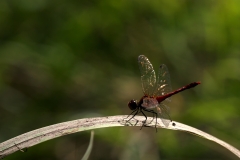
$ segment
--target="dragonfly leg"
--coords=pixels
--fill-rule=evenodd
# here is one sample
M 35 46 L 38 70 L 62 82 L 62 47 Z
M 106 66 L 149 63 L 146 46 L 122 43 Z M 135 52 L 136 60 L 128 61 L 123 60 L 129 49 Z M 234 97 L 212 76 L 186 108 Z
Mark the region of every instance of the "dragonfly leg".
M 155 127 L 156 129 L 156 133 L 157 131 L 157 126 L 156 128 L 157 124 L 157 120 L 158 114 L 153 110 L 148 110 L 144 108 L 142 109 L 147 112 L 153 113 L 153 120 L 155 116 L 156 120 Z M 152 122 L 152 121 L 151 120 L 151 122 Z
M 133 113 L 137 111 L 137 109 L 133 111 L 125 118 L 123 119 L 129 119 L 127 118 L 133 114 Z M 132 119 L 132 118 L 131 117 L 131 119 Z
M 133 116 L 125 122 L 127 123 L 137 115 L 139 111 L 139 108 L 137 108 L 137 109 L 131 112 L 131 114 L 130 114 L 125 118 L 123 119 L 126 119 L 133 114 Z M 134 114 L 134 112 L 135 112 L 135 113 Z
M 143 124 L 141 128 L 140 127 L 140 131 L 145 124 L 147 120 L 147 117 L 142 110 L 141 108 L 140 110 L 141 112 L 145 117 L 146 118 L 144 122 L 143 120 Z M 144 110 L 144 109 L 143 108 L 143 110 Z

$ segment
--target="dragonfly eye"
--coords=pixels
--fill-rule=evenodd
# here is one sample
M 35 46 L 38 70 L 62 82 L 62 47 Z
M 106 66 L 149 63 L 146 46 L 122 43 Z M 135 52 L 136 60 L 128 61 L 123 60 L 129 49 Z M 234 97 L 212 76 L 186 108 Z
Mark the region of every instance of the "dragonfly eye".
M 137 108 L 137 104 L 136 100 L 132 100 L 128 103 L 128 106 L 131 110 L 135 110 Z

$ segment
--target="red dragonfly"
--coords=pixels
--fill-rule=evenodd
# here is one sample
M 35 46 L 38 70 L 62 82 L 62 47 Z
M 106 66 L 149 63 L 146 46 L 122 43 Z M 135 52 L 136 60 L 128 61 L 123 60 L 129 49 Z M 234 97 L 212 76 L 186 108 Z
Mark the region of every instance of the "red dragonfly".
M 136 100 L 132 100 L 128 103 L 128 107 L 133 111 L 127 118 L 131 115 L 134 115 L 126 122 L 128 122 L 133 118 L 140 112 L 144 115 L 146 119 L 145 119 L 144 123 L 146 122 L 147 118 L 143 111 L 153 113 L 153 118 L 156 117 L 156 124 L 158 115 L 161 119 L 164 125 L 167 127 L 172 120 L 171 119 L 169 115 L 169 111 L 170 111 L 169 107 L 164 104 L 163 101 L 170 101 L 169 97 L 185 90 L 188 89 L 192 88 L 201 83 L 199 82 L 194 82 L 187 85 L 174 91 L 171 91 L 170 78 L 170 76 L 167 68 L 165 64 L 160 65 L 159 71 L 157 79 L 152 65 L 148 59 L 148 58 L 143 55 L 138 56 L 138 61 L 141 74 L 141 79 L 142 87 L 144 95 L 138 102 Z M 154 110 L 152 110 L 156 108 L 157 112 Z M 155 126 L 156 129 L 156 125 Z

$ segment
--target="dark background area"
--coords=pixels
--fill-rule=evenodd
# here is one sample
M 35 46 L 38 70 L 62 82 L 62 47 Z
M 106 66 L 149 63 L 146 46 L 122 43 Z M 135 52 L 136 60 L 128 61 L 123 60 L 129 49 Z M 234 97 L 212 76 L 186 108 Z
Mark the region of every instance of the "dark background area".
M 94 117 L 118 115 L 128 115 L 130 111 L 127 106 L 128 101 L 132 99 L 139 99 L 143 94 L 141 89 L 140 72 L 138 68 L 137 57 L 142 54 L 148 57 L 157 71 L 160 64 L 165 63 L 168 67 L 171 77 L 172 88 L 176 89 L 191 82 L 202 81 L 201 85 L 174 96 L 170 105 L 172 119 L 202 130 L 240 149 L 240 99 L 240 1 L 234 0 L 227 1 L 219 0 L 188 1 L 184 0 L 176 1 L 145 0 L 141 1 L 133 0 L 123 0 L 119 1 L 111 0 L 91 1 L 79 0 L 68 1 L 30 0 L 0 0 L 0 142 L 32 130 L 58 123 L 88 117 Z M 146 159 L 180 159 L 238 159 L 231 153 L 217 144 L 183 132 L 160 129 L 157 134 L 153 128 L 126 127 L 116 127 L 95 130 L 95 139 L 92 153 L 89 159 L 117 159 L 121 160 Z M 89 143 L 90 131 L 65 136 L 45 142 L 30 148 L 26 153 L 17 152 L 7 157 L 6 160 L 17 159 L 59 159 L 74 160 L 81 159 Z

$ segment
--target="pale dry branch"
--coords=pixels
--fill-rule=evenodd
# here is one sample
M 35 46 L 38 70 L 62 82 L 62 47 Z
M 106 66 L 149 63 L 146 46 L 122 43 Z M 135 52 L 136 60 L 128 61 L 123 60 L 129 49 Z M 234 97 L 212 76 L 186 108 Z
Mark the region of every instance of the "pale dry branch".
M 13 138 L 4 142 L 0 143 L 0 159 L 8 155 L 20 150 L 24 151 L 25 149 L 48 140 L 62 136 L 70 134 L 87 130 L 91 130 L 99 128 L 111 127 L 122 126 L 142 126 L 145 119 L 145 117 L 141 116 L 137 116 L 128 123 L 123 119 L 127 117 L 126 115 L 123 116 L 116 116 L 106 117 L 90 118 L 80 119 L 61 123 L 45 127 L 31 131 Z M 164 126 L 164 125 L 160 119 L 158 120 L 157 128 L 164 128 L 174 130 L 178 130 L 187 132 L 215 142 L 221 145 L 233 153 L 240 158 L 240 151 L 229 144 L 215 137 L 195 128 L 186 125 L 178 122 L 172 121 L 168 127 Z M 155 127 L 155 121 L 146 121 L 147 126 L 151 127 Z M 153 118 L 148 118 L 151 119 Z

